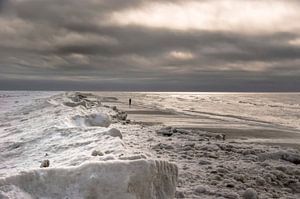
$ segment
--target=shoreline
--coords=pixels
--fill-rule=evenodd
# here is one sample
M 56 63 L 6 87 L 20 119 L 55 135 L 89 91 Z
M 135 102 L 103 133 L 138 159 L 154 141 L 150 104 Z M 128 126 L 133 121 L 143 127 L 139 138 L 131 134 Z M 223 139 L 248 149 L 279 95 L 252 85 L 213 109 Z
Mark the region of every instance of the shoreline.
M 265 127 L 265 128 L 253 126 L 239 126 L 235 128 L 231 126 L 222 125 L 219 127 L 212 127 L 218 124 L 201 123 L 202 119 L 197 117 L 196 119 L 185 116 L 187 115 L 171 112 L 173 111 L 154 109 L 150 107 L 133 106 L 129 107 L 129 106 L 121 102 L 111 104 L 110 102 L 104 102 L 104 104 L 109 104 L 110 106 L 118 104 L 121 109 L 125 111 L 128 115 L 129 119 L 136 124 L 139 124 L 147 126 L 152 125 L 158 125 L 171 126 L 177 128 L 181 128 L 193 130 L 198 130 L 205 131 L 213 133 L 225 134 L 227 139 L 234 141 L 245 142 L 249 142 L 261 144 L 272 145 L 276 146 L 277 145 L 288 147 L 291 147 L 296 149 L 300 149 L 300 131 L 297 129 L 287 129 L 272 127 Z
M 243 198 L 246 193 L 250 192 L 254 198 L 288 198 L 295 199 L 300 197 L 300 151 L 293 148 L 245 142 L 250 140 L 243 137 L 249 131 L 241 131 L 234 128 L 222 128 L 216 127 L 212 129 L 198 128 L 190 128 L 193 122 L 186 126 L 165 125 L 166 123 L 181 121 L 179 124 L 192 121 L 193 118 L 187 118 L 183 116 L 141 106 L 131 106 L 130 111 L 126 113 L 129 107 L 122 102 L 116 102 L 117 98 L 99 96 L 87 93 L 67 93 L 54 96 L 46 99 L 34 101 L 31 105 L 21 108 L 17 113 L 10 113 L 7 122 L 8 126 L 2 126 L 4 132 L 1 136 L 7 140 L 1 146 L 6 152 L 2 158 L 6 161 L 1 171 L 3 175 L 8 177 L 0 180 L 0 197 L 2 184 L 13 183 L 22 189 L 28 184 L 18 184 L 19 180 L 11 183 L 9 175 L 22 171 L 16 178 L 23 178 L 24 172 L 28 176 L 32 176 L 31 168 L 35 173 L 41 159 L 47 159 L 49 171 L 69 173 L 61 167 L 69 167 L 81 172 L 82 164 L 86 168 L 94 167 L 94 169 L 86 171 L 85 177 L 67 176 L 63 183 L 69 183 L 68 177 L 74 178 L 88 190 L 90 194 L 96 194 L 93 184 L 99 180 L 100 184 L 105 181 L 105 185 L 115 195 L 115 188 L 111 188 L 113 181 L 106 181 L 99 169 L 110 163 L 116 166 L 123 162 L 122 171 L 126 178 L 141 181 L 145 176 L 150 185 L 156 184 L 159 190 L 170 196 L 175 194 L 175 198 L 189 198 L 210 199 L 221 198 L 236 199 Z M 38 191 L 39 185 L 52 187 L 56 180 L 62 181 L 57 175 L 49 184 L 38 177 L 37 183 L 31 190 L 30 194 L 51 194 Z M 136 168 L 144 164 L 143 168 L 155 168 L 146 172 L 130 167 L 137 162 Z M 158 175 L 161 180 L 167 179 L 168 187 L 164 188 L 164 183 L 156 182 L 153 177 Z M 110 165 L 105 173 L 109 179 L 116 174 L 115 170 L 110 170 Z M 261 128 L 260 132 L 254 132 L 253 136 L 267 137 L 267 133 Z M 123 187 L 122 193 L 126 195 L 128 191 L 126 181 L 117 183 Z M 283 135 L 273 132 L 269 132 L 270 137 L 279 138 Z M 149 193 L 149 187 L 141 187 L 140 193 Z M 38 169 L 43 172 L 48 175 L 48 168 Z M 98 191 L 96 197 L 101 198 L 102 191 Z M 129 190 L 133 190 L 140 185 L 135 185 Z M 70 194 L 61 192 L 62 196 Z M 97 161 L 96 165 L 89 163 Z M 57 193 L 54 188 L 51 193 Z M 75 192 L 71 194 L 84 194 Z M 160 197 L 168 199 L 173 197 Z M 236 139 L 239 135 L 242 139 Z M 79 185 L 75 183 L 75 189 Z M 87 181 L 80 181 L 82 178 Z M 134 175 L 137 171 L 138 176 Z
M 297 166 L 300 162 L 300 149 L 298 143 L 286 143 L 245 142 L 255 138 L 270 138 L 279 140 L 287 134 L 289 138 L 298 137 L 300 135 L 294 132 L 270 129 L 247 129 L 225 128 L 213 128 L 197 127 L 191 128 L 191 125 L 183 126 L 177 125 L 166 125 L 163 121 L 175 118 L 179 114 L 176 114 L 149 108 L 129 111 L 137 107 L 130 108 L 123 104 L 130 120 L 129 125 L 137 125 L 138 130 L 133 133 L 126 132 L 133 135 L 137 138 L 134 140 L 132 135 L 125 143 L 134 150 L 141 150 L 147 153 L 152 154 L 152 158 L 164 159 L 178 165 L 179 171 L 179 182 L 177 186 L 176 198 L 195 198 L 204 199 L 221 198 L 236 199 L 243 198 L 245 192 L 250 190 L 253 198 L 288 198 L 295 199 L 300 197 L 300 177 L 296 177 L 300 171 Z M 285 160 L 285 156 L 292 157 L 293 163 Z M 224 133 L 226 136 L 226 140 L 219 139 Z M 158 121 L 164 117 L 168 117 L 158 123 L 152 121 Z M 296 183 L 292 184 L 287 183 L 288 179 Z M 286 176 L 282 179 L 281 175 Z

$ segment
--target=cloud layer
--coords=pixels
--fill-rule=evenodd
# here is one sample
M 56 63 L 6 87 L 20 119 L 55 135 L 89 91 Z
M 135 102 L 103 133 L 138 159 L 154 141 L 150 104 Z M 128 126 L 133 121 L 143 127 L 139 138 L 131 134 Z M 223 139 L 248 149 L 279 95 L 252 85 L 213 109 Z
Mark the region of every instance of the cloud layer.
M 84 0 L 0 0 L 0 89 L 40 89 L 63 90 L 67 89 L 114 90 L 227 91 L 300 91 L 300 37 L 299 33 L 300 5 L 297 1 L 284 1 L 270 0 L 262 1 L 184 1 L 158 0 L 154 1 L 138 0 Z

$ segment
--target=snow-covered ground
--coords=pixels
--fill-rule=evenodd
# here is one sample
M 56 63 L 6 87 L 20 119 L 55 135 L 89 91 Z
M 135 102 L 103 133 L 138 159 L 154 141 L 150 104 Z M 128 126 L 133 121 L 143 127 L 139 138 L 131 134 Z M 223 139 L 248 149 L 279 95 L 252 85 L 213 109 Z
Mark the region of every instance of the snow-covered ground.
M 4 109 L 9 103 L 7 98 L 18 100 L 17 105 L 13 108 L 8 108 L 1 114 L 0 139 L 0 191 L 0 198 L 126 198 L 170 198 L 174 196 L 178 173 L 176 165 L 161 160 L 151 160 L 151 155 L 143 154 L 143 151 L 136 151 L 129 148 L 123 143 L 123 133 L 119 129 L 126 120 L 126 114 L 116 109 L 102 106 L 100 97 L 90 94 L 72 93 L 62 93 L 48 97 L 41 93 L 41 98 L 37 98 L 36 93 L 26 93 L 23 98 L 21 93 L 12 98 L 8 95 L 2 95 Z
M 298 127 L 296 120 L 298 116 L 298 93 L 288 97 L 279 97 L 262 96 L 258 99 L 253 94 L 246 97 L 240 94 L 223 97 L 219 94 L 206 95 L 187 93 L 180 94 L 154 93 L 84 93 L 0 92 L 0 103 L 1 110 L 0 123 L 0 198 L 149 198 L 173 198 L 176 189 L 175 198 L 300 198 L 300 160 L 299 149 L 250 143 L 246 132 L 244 139 L 227 139 L 229 134 L 223 134 L 224 129 L 240 134 L 251 128 L 258 136 L 261 132 L 266 137 L 277 133 L 276 129 L 291 139 L 296 138 Z M 257 108 L 257 103 L 254 99 L 264 101 L 264 105 Z M 203 127 L 217 127 L 212 131 L 203 130 Z M 133 99 L 132 107 L 128 107 L 128 97 Z M 269 131 L 274 133 L 264 133 Z

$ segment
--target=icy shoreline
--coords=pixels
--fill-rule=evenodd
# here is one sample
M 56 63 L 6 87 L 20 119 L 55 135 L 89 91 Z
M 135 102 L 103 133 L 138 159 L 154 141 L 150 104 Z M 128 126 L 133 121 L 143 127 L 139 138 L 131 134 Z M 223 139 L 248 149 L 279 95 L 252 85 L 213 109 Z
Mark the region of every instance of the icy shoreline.
M 72 92 L 36 100 L 31 104 L 21 107 L 14 111 L 8 112 L 2 118 L 1 147 L 0 186 L 0 198 L 120 198 L 174 198 L 178 173 L 177 166 L 162 160 L 153 160 L 140 152 L 128 149 L 122 140 L 123 136 L 119 128 L 126 120 L 126 113 L 118 110 L 114 107 L 105 107 L 101 105 L 101 98 L 92 94 Z
M 173 198 L 175 193 L 175 198 L 266 198 L 286 198 L 295 199 L 300 197 L 300 155 L 299 150 L 285 147 L 261 145 L 229 140 L 220 132 L 209 132 L 201 130 L 159 125 L 148 125 L 128 120 L 126 112 L 119 110 L 117 98 L 84 93 L 68 93 L 54 96 L 45 99 L 35 100 L 33 104 L 20 108 L 15 112 L 7 113 L 2 118 L 0 147 L 2 152 L 0 156 L 2 162 L 0 166 L 0 194 L 9 198 L 19 198 L 15 194 L 21 194 L 33 198 L 62 198 L 66 197 L 73 198 L 118 198 L 117 193 L 121 194 L 120 198 Z M 62 191 L 53 185 L 66 182 L 69 186 L 68 192 Z M 101 175 L 97 175 L 99 170 L 104 169 L 107 177 L 105 186 L 103 187 Z M 43 160 L 50 160 L 49 168 L 42 169 L 38 168 Z M 113 176 L 115 180 L 122 176 L 127 179 L 115 182 L 107 179 Z M 23 183 L 32 180 L 36 185 Z M 111 168 L 111 164 L 118 167 L 117 171 Z M 82 172 L 82 176 L 72 174 Z M 80 186 L 86 191 L 78 191 Z M 71 179 L 65 181 L 61 176 Z M 132 188 L 132 182 L 138 184 Z M 102 191 L 108 191 L 105 196 Z

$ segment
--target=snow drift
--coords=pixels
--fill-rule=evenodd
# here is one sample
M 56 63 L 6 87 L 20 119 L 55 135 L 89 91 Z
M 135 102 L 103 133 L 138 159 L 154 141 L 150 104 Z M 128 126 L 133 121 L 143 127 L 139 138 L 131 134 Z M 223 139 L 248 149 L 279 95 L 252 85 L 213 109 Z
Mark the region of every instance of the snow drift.
M 76 126 L 83 126 L 81 127 L 88 126 L 93 126 L 108 127 L 111 123 L 111 121 L 108 115 L 101 113 L 97 113 L 99 114 L 84 115 L 86 116 L 77 115 L 72 118 Z
M 175 189 L 177 180 L 178 170 L 176 165 L 164 161 L 144 160 L 137 160 L 135 161 L 122 161 L 100 162 L 87 163 L 77 167 L 61 168 L 40 169 L 24 172 L 18 175 L 0 179 L 0 198 L 24 198 L 28 199 L 39 198 L 51 199 L 72 198 L 74 199 L 78 198 L 119 199 L 166 199 L 174 197 Z
M 95 198 L 104 199 L 108 198 L 119 199 L 166 199 L 174 197 L 178 173 L 177 166 L 167 162 L 147 159 L 140 151 L 134 151 L 125 145 L 122 138 L 131 139 L 124 131 L 124 125 L 116 119 L 112 122 L 112 116 L 116 115 L 123 120 L 128 114 L 102 105 L 100 97 L 89 93 L 61 93 L 53 96 L 35 100 L 25 106 L 18 102 L 18 109 L 5 113 L 4 117 L 0 117 L 3 131 L 0 135 L 0 199 L 38 199 L 66 199 Z M 40 165 L 47 168 L 39 169 Z

